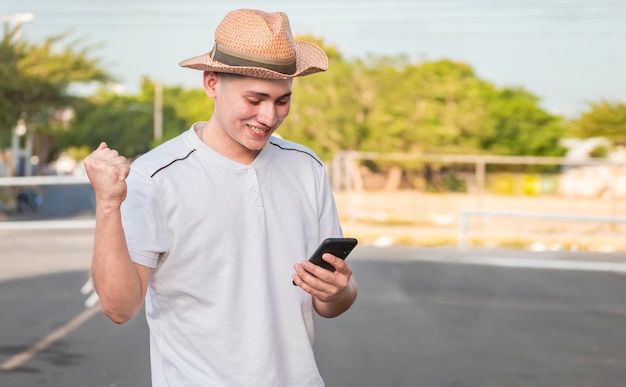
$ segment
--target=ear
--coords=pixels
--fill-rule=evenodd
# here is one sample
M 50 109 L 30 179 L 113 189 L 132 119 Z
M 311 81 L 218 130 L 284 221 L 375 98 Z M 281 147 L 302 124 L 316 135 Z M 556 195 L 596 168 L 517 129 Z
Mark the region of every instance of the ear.
M 206 95 L 210 98 L 216 98 L 216 84 L 218 80 L 218 75 L 214 72 L 208 71 L 204 71 L 203 76 L 203 85 Z

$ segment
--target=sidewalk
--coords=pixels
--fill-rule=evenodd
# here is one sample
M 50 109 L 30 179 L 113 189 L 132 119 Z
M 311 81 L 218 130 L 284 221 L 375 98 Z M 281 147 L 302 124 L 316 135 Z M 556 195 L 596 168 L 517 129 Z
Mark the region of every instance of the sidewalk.
M 469 229 L 466 237 L 468 247 L 491 249 L 497 248 L 514 249 L 529 251 L 581 251 L 611 253 L 626 253 L 626 238 L 620 230 L 611 231 L 608 226 L 603 229 L 592 232 L 581 230 L 573 230 L 566 232 L 542 231 L 542 229 L 516 231 L 514 222 L 511 227 L 502 227 L 500 223 L 491 227 L 474 227 Z M 429 226 L 386 225 L 354 222 L 343 222 L 342 226 L 346 236 L 356 237 L 363 243 L 371 244 L 379 246 L 400 245 L 423 247 L 459 247 L 460 230 L 456 225 L 439 227 Z
M 83 230 L 36 230 L 14 231 L 0 231 L 0 281 L 17 278 L 27 277 L 58 272 L 81 270 L 89 270 L 93 239 L 93 230 L 87 229 Z

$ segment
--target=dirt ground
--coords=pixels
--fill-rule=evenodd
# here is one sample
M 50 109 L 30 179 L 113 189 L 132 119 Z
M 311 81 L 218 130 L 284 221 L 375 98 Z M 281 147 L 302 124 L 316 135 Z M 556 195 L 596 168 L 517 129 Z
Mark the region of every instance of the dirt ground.
M 590 198 L 555 196 L 515 196 L 456 194 L 430 194 L 414 191 L 398 191 L 393 193 L 377 192 L 341 192 L 335 194 L 345 234 L 357 236 L 366 243 L 383 244 L 456 245 L 462 238 L 470 246 L 527 248 L 538 250 L 563 250 L 626 251 L 626 198 Z M 467 218 L 466 232 L 462 233 L 462 220 L 464 211 L 479 211 L 498 212 L 499 216 L 494 215 L 472 216 Z M 535 214 L 548 215 L 554 219 L 524 218 Z M 571 219 L 558 219 L 558 216 L 567 216 Z

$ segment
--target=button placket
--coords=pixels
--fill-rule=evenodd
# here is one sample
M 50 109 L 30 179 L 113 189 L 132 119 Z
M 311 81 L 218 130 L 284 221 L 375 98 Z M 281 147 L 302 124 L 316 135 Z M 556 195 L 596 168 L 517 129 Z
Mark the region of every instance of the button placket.
M 253 206 L 258 207 L 262 207 L 262 203 L 260 195 L 260 188 L 258 180 L 258 177 L 254 168 L 249 168 L 246 172 L 250 178 L 249 187 L 250 187 L 250 191 L 252 195 L 252 199 Z

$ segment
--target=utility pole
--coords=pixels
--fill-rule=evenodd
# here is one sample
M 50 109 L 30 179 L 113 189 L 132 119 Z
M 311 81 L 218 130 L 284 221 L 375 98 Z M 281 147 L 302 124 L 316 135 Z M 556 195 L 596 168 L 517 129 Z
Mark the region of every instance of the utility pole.
M 160 81 L 156 81 L 154 87 L 155 85 L 154 98 L 154 140 L 160 140 L 163 136 L 163 110 L 162 112 L 163 104 L 163 89 L 162 85 Z

